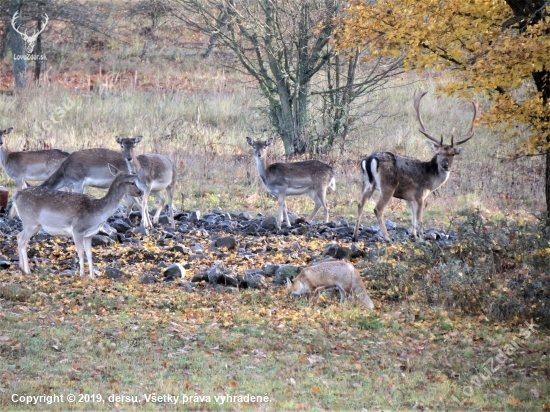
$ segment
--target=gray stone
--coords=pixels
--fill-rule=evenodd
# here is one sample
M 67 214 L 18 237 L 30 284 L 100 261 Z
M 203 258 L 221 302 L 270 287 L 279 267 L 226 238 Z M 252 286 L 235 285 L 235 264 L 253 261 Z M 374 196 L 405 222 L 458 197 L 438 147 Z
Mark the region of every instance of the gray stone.
M 153 284 L 158 282 L 158 278 L 157 280 L 154 276 L 148 274 L 141 277 L 140 282 L 142 284 Z
M 287 278 L 291 279 L 297 276 L 301 272 L 302 268 L 301 266 L 284 265 L 280 267 L 276 270 L 275 275 L 272 281 L 277 284 L 282 284 L 286 283 Z
M 225 266 L 223 262 L 218 262 L 209 270 L 208 275 L 208 281 L 211 283 L 218 283 L 219 278 L 220 279 L 224 272 L 225 268 Z
M 94 235 L 91 242 L 92 246 L 109 246 L 114 244 L 114 241 L 110 238 L 106 236 L 100 235 Z
M 237 248 L 237 242 L 235 238 L 230 236 L 224 236 L 226 237 L 221 237 L 214 241 L 214 246 L 218 248 L 225 247 L 229 250 L 233 250 Z
M 269 277 L 274 276 L 276 272 L 280 267 L 280 265 L 270 264 L 266 264 L 263 268 L 264 274 Z
M 111 267 L 109 267 L 105 269 L 105 274 L 107 278 L 118 281 L 131 278 L 130 277 L 130 276 L 121 270 L 117 268 Z
M 200 210 L 196 209 L 191 212 L 189 216 L 189 221 L 194 222 L 196 222 L 200 220 L 201 216 Z
M 266 217 L 262 219 L 261 224 L 260 224 L 262 228 L 270 230 L 274 230 L 279 228 L 279 223 L 277 218 L 273 216 L 269 216 L 271 217 Z
M 184 267 L 180 264 L 179 263 L 175 263 L 171 265 L 163 272 L 163 274 L 166 279 L 170 279 L 183 278 L 185 275 L 185 271 Z
M 248 287 L 254 289 L 267 289 L 268 285 L 266 279 L 263 275 L 258 273 L 250 274 L 245 273 L 244 279 L 246 282 Z

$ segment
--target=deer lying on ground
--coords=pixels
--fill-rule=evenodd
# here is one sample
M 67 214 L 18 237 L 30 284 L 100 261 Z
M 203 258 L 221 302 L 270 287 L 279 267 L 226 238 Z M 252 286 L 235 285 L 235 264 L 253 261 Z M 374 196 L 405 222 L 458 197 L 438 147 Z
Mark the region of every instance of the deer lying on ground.
M 11 127 L 4 130 L 0 130 L 0 162 L 7 176 L 14 180 L 17 186 L 17 190 L 21 190 L 27 187 L 26 180 L 31 181 L 44 181 L 54 173 L 69 155 L 69 153 L 56 149 L 46 150 L 10 152 L 5 141 L 5 135 L 9 134 L 14 128 Z
M 39 186 L 18 191 L 14 197 L 14 205 L 23 223 L 23 230 L 18 234 L 19 264 L 22 271 L 26 274 L 30 274 L 27 252 L 28 241 L 40 228 L 54 236 L 72 236 L 78 253 L 80 268 L 80 276 L 84 277 L 84 251 L 88 261 L 90 277 L 94 279 L 91 244 L 92 236 L 96 234 L 108 218 L 115 213 L 123 196 L 141 196 L 142 192 L 136 185 L 137 176 L 126 172 L 122 172 L 110 165 L 109 169 L 115 176 L 106 195 L 100 200 L 84 194 L 53 190 Z
M 287 277 L 287 288 L 292 296 L 298 296 L 310 293 L 314 294 L 319 290 L 337 286 L 340 292 L 340 302 L 343 302 L 346 293 L 355 295 L 364 306 L 370 309 L 374 309 L 374 305 L 367 292 L 363 282 L 359 273 L 351 263 L 340 261 L 330 261 L 307 267 L 302 270 L 298 276 L 291 282 Z
M 146 228 L 151 227 L 158 222 L 160 214 L 165 204 L 165 200 L 160 193 L 162 190 L 166 190 L 168 197 L 168 204 L 171 226 L 175 228 L 173 208 L 173 196 L 175 188 L 177 171 L 174 162 L 166 156 L 155 154 L 143 154 L 135 157 L 135 147 L 143 138 L 141 135 L 134 138 L 124 138 L 116 136 L 116 140 L 120 144 L 122 153 L 127 163 L 129 170 L 138 175 L 137 185 L 143 192 L 143 197 L 141 202 L 142 226 Z M 147 200 L 151 193 L 157 200 L 156 211 L 152 221 L 149 214 Z
M 473 117 L 470 128 L 465 138 L 455 143 L 452 134 L 450 146 L 443 144 L 443 136 L 439 141 L 431 136 L 426 130 L 420 114 L 420 101 L 427 92 L 422 92 L 414 97 L 414 106 L 420 126 L 420 132 L 430 140 L 429 144 L 436 155 L 429 161 L 422 161 L 418 159 L 389 152 L 375 152 L 361 162 L 363 181 L 362 198 L 358 206 L 358 213 L 353 238 L 356 239 L 362 212 L 365 205 L 375 191 L 380 191 L 380 197 L 375 207 L 374 212 L 385 240 L 390 241 L 384 219 L 384 210 L 392 197 L 405 200 L 408 204 L 411 211 L 412 219 L 411 233 L 417 241 L 423 241 L 422 217 L 426 199 L 429 194 L 444 184 L 449 177 L 454 156 L 460 154 L 463 150 L 456 147 L 466 142 L 474 136 L 473 127 L 477 113 L 476 106 L 473 102 Z M 417 238 L 417 228 L 419 233 Z
M 278 200 L 279 206 L 279 228 L 284 220 L 289 228 L 291 226 L 285 199 L 287 195 L 308 195 L 315 203 L 314 209 L 307 219 L 310 223 L 322 206 L 324 210 L 324 222 L 329 223 L 329 213 L 326 201 L 326 194 L 328 187 L 335 191 L 335 181 L 334 172 L 331 166 L 317 160 L 285 163 L 275 163 L 269 164 L 267 158 L 267 149 L 273 142 L 272 138 L 265 141 L 257 140 L 247 137 L 247 142 L 254 150 L 254 156 L 258 172 L 264 186 L 268 192 Z

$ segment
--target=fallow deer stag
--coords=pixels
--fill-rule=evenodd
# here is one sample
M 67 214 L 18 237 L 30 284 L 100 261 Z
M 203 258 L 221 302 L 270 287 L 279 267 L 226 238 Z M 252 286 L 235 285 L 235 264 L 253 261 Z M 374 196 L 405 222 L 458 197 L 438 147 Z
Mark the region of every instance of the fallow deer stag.
M 14 129 L 11 127 L 4 130 L 0 130 L 0 162 L 6 174 L 16 182 L 17 190 L 21 190 L 27 187 L 26 180 L 33 181 L 43 181 L 49 178 L 59 167 L 69 155 L 69 153 L 56 149 L 47 150 L 11 152 L 7 147 L 4 136 L 8 134 Z
M 19 262 L 21 270 L 26 274 L 30 273 L 27 251 L 28 240 L 41 228 L 52 235 L 57 236 L 72 236 L 78 253 L 80 268 L 80 276 L 84 277 L 84 251 L 86 255 L 91 279 L 95 278 L 93 270 L 91 240 L 93 235 L 97 233 L 108 218 L 115 213 L 123 196 L 141 196 L 142 192 L 135 184 L 137 176 L 126 172 L 121 172 L 109 164 L 109 168 L 115 176 L 106 195 L 100 200 L 84 194 L 58 191 L 39 186 L 18 191 L 14 197 L 14 204 L 23 224 L 23 230 L 18 234 Z
M 175 228 L 173 208 L 173 196 L 175 188 L 177 171 L 174 162 L 166 156 L 155 154 L 143 154 L 135 157 L 135 147 L 143 138 L 141 135 L 134 138 L 124 138 L 116 136 L 116 140 L 120 144 L 122 153 L 127 163 L 128 169 L 139 176 L 136 183 L 143 192 L 143 197 L 141 201 L 142 226 L 146 228 L 151 227 L 158 222 L 160 214 L 165 204 L 165 200 L 160 193 L 162 190 L 166 190 L 168 195 L 168 204 L 171 226 Z M 151 193 L 157 200 L 156 211 L 152 221 L 150 217 L 147 204 L 147 199 Z
M 357 237 L 362 212 L 366 202 L 370 199 L 374 191 L 380 191 L 380 196 L 374 210 L 385 241 L 390 241 L 383 215 L 384 210 L 392 197 L 403 199 L 408 203 L 412 217 L 412 224 L 411 233 L 418 242 L 423 240 L 422 220 L 426 197 L 432 192 L 444 184 L 449 177 L 454 156 L 460 154 L 463 150 L 456 147 L 466 142 L 474 136 L 473 127 L 477 114 L 476 105 L 472 101 L 473 109 L 473 119 L 468 133 L 462 140 L 455 142 L 452 134 L 450 145 L 444 145 L 442 136 L 439 141 L 427 132 L 420 114 L 420 101 L 427 92 L 421 92 L 414 97 L 414 106 L 420 126 L 419 131 L 430 140 L 429 144 L 436 155 L 429 161 L 422 161 L 415 158 L 399 155 L 389 152 L 375 152 L 361 162 L 363 181 L 362 198 L 358 205 L 358 213 L 353 238 Z M 419 232 L 419 237 L 417 237 L 417 228 Z
M 317 160 L 312 160 L 297 162 L 269 164 L 267 158 L 267 149 L 273 142 L 272 138 L 265 141 L 257 140 L 247 137 L 248 144 L 253 148 L 257 169 L 264 186 L 268 192 L 278 200 L 279 208 L 279 228 L 284 220 L 289 228 L 291 226 L 289 218 L 285 199 L 286 195 L 308 195 L 315 203 L 314 209 L 307 219 L 310 222 L 322 206 L 324 210 L 324 222 L 329 223 L 329 213 L 326 201 L 326 194 L 328 187 L 335 191 L 335 181 L 334 172 L 331 166 Z

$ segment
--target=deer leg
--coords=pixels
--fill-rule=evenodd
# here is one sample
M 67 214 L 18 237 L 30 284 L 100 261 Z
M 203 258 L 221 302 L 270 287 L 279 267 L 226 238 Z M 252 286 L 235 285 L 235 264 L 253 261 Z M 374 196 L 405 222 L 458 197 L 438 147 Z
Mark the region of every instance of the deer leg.
M 412 226 L 409 230 L 409 232 L 416 240 L 417 234 L 417 203 L 413 200 L 408 200 L 407 203 L 408 204 L 411 215 Z
M 168 201 L 169 213 L 171 225 L 172 228 L 175 229 L 174 213 L 173 208 L 173 195 L 174 187 L 171 185 L 166 188 L 166 189 L 168 196 Z
M 278 225 L 278 229 L 280 229 L 282 225 L 285 213 L 286 207 L 285 196 L 283 195 L 279 195 L 277 199 L 278 199 L 279 210 Z
M 420 198 L 418 202 L 417 200 L 416 221 L 416 225 L 418 229 L 418 234 L 417 241 L 419 242 L 423 242 L 424 240 L 423 219 L 423 211 L 425 203 L 425 199 Z
M 141 210 L 142 216 L 142 220 L 141 225 L 145 228 L 149 228 L 153 226 L 148 210 L 148 201 L 147 203 L 151 190 L 148 186 L 147 186 L 145 190 L 143 191 L 142 200 Z
M 83 277 L 85 276 L 84 269 L 84 238 L 83 234 L 81 234 L 73 233 L 73 241 L 74 241 L 78 256 L 79 260 L 80 272 L 80 276 Z
M 126 210 L 125 216 L 128 218 L 132 210 L 134 204 L 137 204 L 141 210 L 141 203 L 138 198 L 134 198 L 129 196 L 125 196 Z
M 326 211 L 326 207 L 324 203 L 320 197 L 317 193 L 313 193 L 309 194 L 309 195 L 312 200 L 313 200 L 315 204 L 312 213 L 308 216 L 307 221 L 311 223 L 313 218 L 317 213 L 321 206 L 323 206 Z
M 384 219 L 383 213 L 387 205 L 390 201 L 393 195 L 393 192 L 389 193 L 382 193 L 380 198 L 377 203 L 375 207 L 374 212 L 378 220 L 378 222 L 384 238 L 386 241 L 390 242 L 391 240 L 388 234 Z
M 358 233 L 361 216 L 365 205 L 372 195 L 374 191 L 374 186 L 371 186 L 371 188 L 364 189 L 362 193 L 362 197 L 360 202 L 358 204 L 358 211 L 357 216 L 356 223 L 353 235 L 353 240 L 355 240 L 357 236 Z
M 156 210 L 155 214 L 153 218 L 153 224 L 157 224 L 161 213 L 163 208 L 165 204 L 165 200 L 162 195 L 158 192 L 154 192 L 153 195 L 157 200 L 156 206 Z
M 85 251 L 89 269 L 90 277 L 91 279 L 95 279 L 95 277 L 93 267 L 93 255 L 91 242 L 93 237 L 89 236 L 91 237 L 86 237 L 83 239 L 84 249 Z
M 40 226 L 39 225 L 31 226 L 27 225 L 17 236 L 19 253 L 19 264 L 20 268 L 25 274 L 29 274 L 30 272 L 27 253 L 27 248 L 29 239 L 37 232 Z

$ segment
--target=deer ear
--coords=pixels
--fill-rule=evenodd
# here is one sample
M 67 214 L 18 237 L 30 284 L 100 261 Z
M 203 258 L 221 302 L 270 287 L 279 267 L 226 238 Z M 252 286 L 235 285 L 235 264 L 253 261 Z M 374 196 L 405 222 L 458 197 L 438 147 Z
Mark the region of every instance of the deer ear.
M 273 142 L 275 140 L 272 138 L 270 138 L 266 140 L 264 144 L 265 148 L 266 147 L 270 146 Z
M 137 136 L 134 138 L 134 142 L 137 143 L 141 142 L 143 138 L 143 136 L 139 135 L 141 136 Z
M 108 166 L 111 173 L 115 176 L 119 173 L 119 169 L 118 169 L 113 165 L 109 163 Z
M 457 155 L 463 153 L 465 149 L 463 148 L 455 148 L 455 155 Z
M 7 128 L 3 131 L 2 132 L 3 134 L 7 134 L 11 133 L 11 132 L 13 129 L 13 127 L 8 127 L 10 128 Z
M 247 143 L 251 146 L 253 146 L 253 141 L 251 137 L 246 137 Z
M 116 139 L 117 143 L 121 144 L 123 139 L 122 137 L 118 136 L 116 136 Z
M 427 142 L 429 146 L 434 153 L 437 153 L 439 148 L 441 147 L 441 146 L 434 143 L 434 142 L 429 141 Z

